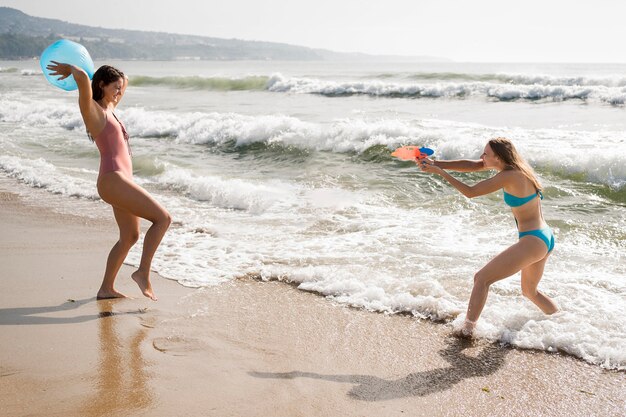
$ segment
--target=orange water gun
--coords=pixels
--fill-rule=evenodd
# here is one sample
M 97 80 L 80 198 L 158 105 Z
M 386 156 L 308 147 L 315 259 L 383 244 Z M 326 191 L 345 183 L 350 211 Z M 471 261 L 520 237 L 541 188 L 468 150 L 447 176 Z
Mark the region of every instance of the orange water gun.
M 424 159 L 432 155 L 435 152 L 431 149 L 426 147 L 408 146 L 404 146 L 397 149 L 391 153 L 391 155 L 401 160 L 409 161 L 414 161 Z

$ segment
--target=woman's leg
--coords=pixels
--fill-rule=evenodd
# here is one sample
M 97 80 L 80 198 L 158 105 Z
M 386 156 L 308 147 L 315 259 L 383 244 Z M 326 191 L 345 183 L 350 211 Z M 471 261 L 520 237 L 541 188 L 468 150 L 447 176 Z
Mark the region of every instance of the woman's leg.
M 466 316 L 466 322 L 461 332 L 469 336 L 485 305 L 490 285 L 514 274 L 531 264 L 535 263 L 546 256 L 547 249 L 544 243 L 538 239 L 520 239 L 519 241 L 498 255 L 488 263 L 479 271 L 474 275 L 474 284 L 471 295 Z
M 152 223 L 145 236 L 139 269 L 132 274 L 132 278 L 138 284 L 144 295 L 154 300 L 157 300 L 151 288 L 150 275 L 150 268 L 153 257 L 161 241 L 171 222 L 171 215 L 142 188 L 127 178 L 121 173 L 116 171 L 105 174 L 101 177 L 98 186 L 98 191 L 103 200 L 117 208 L 126 211 L 132 215 L 146 219 Z
M 537 290 L 537 286 L 543 275 L 545 264 L 549 256 L 548 254 L 541 260 L 522 269 L 521 274 L 521 283 L 522 293 L 536 305 L 546 314 L 553 314 L 558 311 L 558 307 L 553 300 Z
M 104 276 L 102 284 L 97 294 L 97 299 L 125 297 L 126 296 L 114 289 L 114 282 L 119 270 L 131 247 L 135 244 L 138 239 L 140 231 L 139 226 L 139 217 L 119 208 L 113 207 L 114 216 L 118 225 L 120 238 L 111 250 L 108 257 Z

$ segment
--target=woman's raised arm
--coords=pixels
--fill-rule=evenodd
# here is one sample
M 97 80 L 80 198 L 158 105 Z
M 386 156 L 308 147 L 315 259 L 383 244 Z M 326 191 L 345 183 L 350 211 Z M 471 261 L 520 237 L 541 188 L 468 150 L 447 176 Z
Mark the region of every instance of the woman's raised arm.
M 79 95 L 79 106 L 84 122 L 89 133 L 94 137 L 103 129 L 106 121 L 102 108 L 93 100 L 93 96 L 90 79 L 86 72 L 82 69 L 73 65 L 51 61 L 53 63 L 46 67 L 51 71 L 51 75 L 55 76 L 59 76 L 61 80 L 66 78 L 72 75 L 74 78 L 78 87 Z

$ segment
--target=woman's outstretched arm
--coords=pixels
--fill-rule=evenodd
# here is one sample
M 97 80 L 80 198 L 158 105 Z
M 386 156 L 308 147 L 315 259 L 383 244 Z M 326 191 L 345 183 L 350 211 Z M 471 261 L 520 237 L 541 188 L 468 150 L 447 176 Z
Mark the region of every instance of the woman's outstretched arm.
M 432 162 L 435 166 L 446 170 L 450 170 L 460 172 L 473 172 L 485 170 L 484 163 L 482 159 L 476 160 L 432 160 L 428 159 L 428 161 Z
M 491 193 L 503 188 L 507 183 L 510 177 L 510 171 L 502 171 L 490 178 L 479 182 L 474 185 L 468 185 L 462 182 L 451 175 L 442 168 L 432 163 L 428 163 L 419 164 L 420 169 L 425 172 L 436 174 L 441 176 L 466 197 L 471 198 Z

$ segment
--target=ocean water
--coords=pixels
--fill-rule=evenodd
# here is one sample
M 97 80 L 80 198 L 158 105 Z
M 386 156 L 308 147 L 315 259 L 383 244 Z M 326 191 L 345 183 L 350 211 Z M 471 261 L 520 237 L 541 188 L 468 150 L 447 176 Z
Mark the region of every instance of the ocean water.
M 521 295 L 519 274 L 493 285 L 476 333 L 479 337 L 531 349 L 565 352 L 608 369 L 626 370 L 626 136 L 626 65 L 313 63 L 293 62 L 130 62 L 113 62 L 130 76 L 131 84 L 117 112 L 131 135 L 136 180 L 169 209 L 175 221 L 155 257 L 154 270 L 187 286 L 215 286 L 244 275 L 296 283 L 300 289 L 319 293 L 337 302 L 380 312 L 403 312 L 456 326 L 462 323 L 475 272 L 495 255 L 518 240 L 514 220 L 500 193 L 468 200 L 438 177 L 419 172 L 412 163 L 396 161 L 388 154 L 397 146 L 411 144 L 432 147 L 437 158 L 478 158 L 489 137 L 509 136 L 538 173 L 544 187 L 543 212 L 558 241 L 539 288 L 555 299 L 563 311 L 548 317 Z M 26 186 L 45 191 L 36 203 L 85 216 L 111 216 L 95 190 L 99 159 L 96 147 L 87 138 L 77 105 L 77 94 L 64 92 L 46 83 L 36 61 L 0 62 L 0 176 L 21 191 Z M 470 184 L 488 177 L 489 173 L 455 174 Z M 139 244 L 126 261 L 139 264 Z

